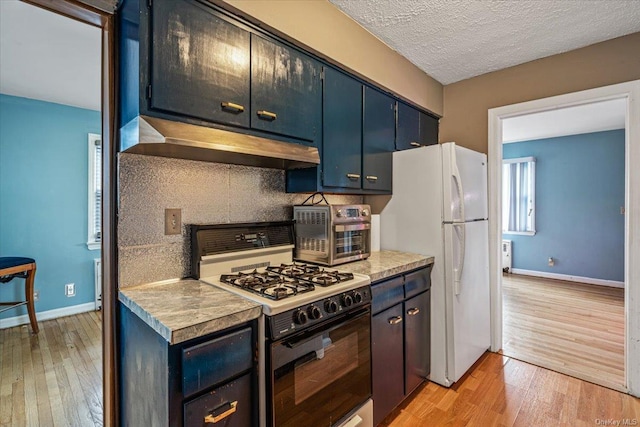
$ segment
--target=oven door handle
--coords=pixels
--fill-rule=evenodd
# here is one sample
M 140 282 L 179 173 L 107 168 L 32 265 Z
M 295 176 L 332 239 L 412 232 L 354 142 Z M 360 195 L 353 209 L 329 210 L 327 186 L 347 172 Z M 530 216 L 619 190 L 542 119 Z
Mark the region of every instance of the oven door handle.
M 342 325 L 346 321 L 351 321 L 370 314 L 370 305 L 368 305 L 363 308 L 343 316 L 336 317 L 330 321 L 316 325 L 299 333 L 299 336 L 290 337 L 283 340 L 282 344 L 289 348 L 296 348 L 316 338 L 319 333 L 330 331 Z
M 371 227 L 370 223 L 362 223 L 360 224 L 336 225 L 334 225 L 334 228 L 335 232 L 355 231 L 362 230 L 367 230 L 371 228 Z

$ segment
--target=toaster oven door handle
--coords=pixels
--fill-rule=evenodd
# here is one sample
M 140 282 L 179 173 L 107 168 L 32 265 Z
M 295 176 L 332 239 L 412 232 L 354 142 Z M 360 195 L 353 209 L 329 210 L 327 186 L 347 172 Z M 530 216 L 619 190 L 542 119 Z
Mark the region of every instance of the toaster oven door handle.
M 337 232 L 353 231 L 370 229 L 371 227 L 370 223 L 361 223 L 359 224 L 337 225 L 334 226 L 334 230 Z

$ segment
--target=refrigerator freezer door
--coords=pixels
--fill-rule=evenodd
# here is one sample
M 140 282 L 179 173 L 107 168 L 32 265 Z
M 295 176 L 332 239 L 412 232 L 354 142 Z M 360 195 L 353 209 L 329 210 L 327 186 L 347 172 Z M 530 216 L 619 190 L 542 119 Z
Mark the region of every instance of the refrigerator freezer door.
M 458 146 L 453 143 L 444 143 L 442 147 L 443 165 L 444 209 L 443 213 L 445 222 L 462 222 L 488 218 L 487 181 L 487 159 L 485 154 L 476 152 L 463 147 Z
M 490 346 L 490 302 L 488 252 L 488 220 L 467 223 L 462 226 L 455 224 L 445 224 L 444 229 L 445 253 L 445 288 L 447 335 L 447 378 L 452 382 L 458 381 L 463 374 L 467 371 Z M 460 278 L 459 283 L 455 283 L 456 271 L 462 264 L 462 269 L 458 271 Z M 460 240 L 461 234 L 465 237 L 463 245 Z

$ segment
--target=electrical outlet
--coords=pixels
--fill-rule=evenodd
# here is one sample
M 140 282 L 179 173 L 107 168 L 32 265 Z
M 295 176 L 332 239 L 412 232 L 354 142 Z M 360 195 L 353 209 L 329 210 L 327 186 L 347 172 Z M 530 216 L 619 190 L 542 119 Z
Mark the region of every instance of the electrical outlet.
M 34 300 L 35 301 L 39 301 L 39 290 L 34 290 L 33 294 Z
M 548 260 L 548 265 L 550 266 L 554 266 L 555 264 L 555 259 L 553 257 L 549 257 Z
M 181 209 L 165 209 L 165 235 L 172 235 L 181 234 Z
M 74 283 L 70 283 L 65 285 L 65 296 L 70 297 L 76 296 L 75 295 L 75 285 Z

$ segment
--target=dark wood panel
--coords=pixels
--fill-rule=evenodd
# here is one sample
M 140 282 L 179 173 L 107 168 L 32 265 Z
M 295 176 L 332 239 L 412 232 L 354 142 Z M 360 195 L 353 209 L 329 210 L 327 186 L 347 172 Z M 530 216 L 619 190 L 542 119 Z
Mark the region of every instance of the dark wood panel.
M 396 320 L 404 317 L 401 303 L 372 317 L 372 392 L 374 404 L 374 426 L 379 423 L 404 399 L 404 383 L 403 332 L 403 323 Z
M 433 145 L 438 143 L 439 120 L 436 118 L 421 112 L 420 115 L 420 143 L 424 145 Z
M 425 381 L 430 371 L 430 291 L 425 292 L 407 300 L 404 304 L 405 330 L 405 394 L 409 394 L 423 382 Z
M 249 127 L 250 63 L 250 36 L 248 32 L 222 19 L 208 7 L 191 0 L 154 0 L 152 9 L 151 72 L 151 108 L 172 112 L 215 122 Z
M 251 39 L 251 127 L 257 129 L 302 139 L 311 144 L 317 143 L 320 137 L 322 100 L 320 75 L 321 67 L 319 63 L 303 53 L 274 41 L 252 34 Z
M 363 133 L 362 152 L 363 173 L 362 188 L 387 192 L 392 192 L 392 155 L 395 145 L 395 101 L 390 97 L 365 85 L 364 90 Z
M 325 73 L 323 93 L 323 148 L 322 153 L 323 185 L 327 187 L 339 187 L 357 189 L 361 189 L 361 149 L 362 131 L 361 127 L 362 115 L 362 84 L 356 80 L 340 72 L 330 68 L 325 68 Z
M 396 146 L 396 150 L 401 150 L 413 148 L 415 144 L 420 144 L 420 112 L 414 108 L 402 102 L 398 101 L 397 106 L 397 123 Z

